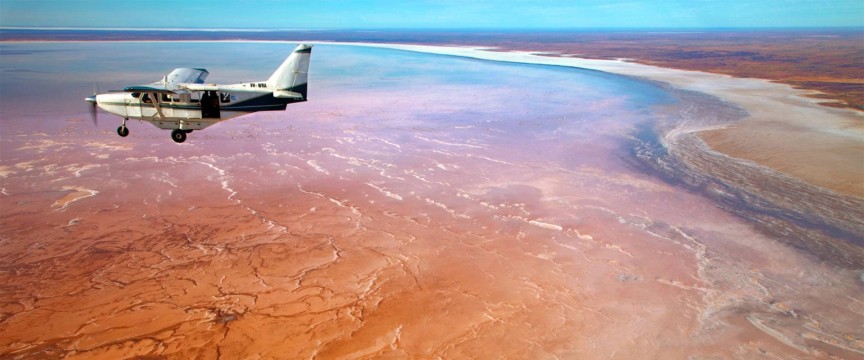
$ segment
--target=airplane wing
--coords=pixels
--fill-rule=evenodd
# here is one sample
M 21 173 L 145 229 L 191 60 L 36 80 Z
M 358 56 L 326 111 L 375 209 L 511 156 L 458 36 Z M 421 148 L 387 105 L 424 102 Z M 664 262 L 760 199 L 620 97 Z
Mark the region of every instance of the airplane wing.
M 133 86 L 125 87 L 122 91 L 129 92 L 154 93 L 162 93 L 173 94 L 176 92 L 161 86 L 139 85 L 137 86 Z
M 177 68 L 167 75 L 162 81 L 154 83 L 154 85 L 161 84 L 169 88 L 176 88 L 177 85 L 186 83 L 193 84 L 203 84 L 209 73 L 206 69 L 190 68 Z
M 180 84 L 203 84 L 209 73 L 206 69 L 188 68 L 177 68 L 164 77 L 162 80 L 146 85 L 140 85 L 125 87 L 123 90 L 127 92 L 141 92 L 164 93 L 173 93 L 180 88 Z

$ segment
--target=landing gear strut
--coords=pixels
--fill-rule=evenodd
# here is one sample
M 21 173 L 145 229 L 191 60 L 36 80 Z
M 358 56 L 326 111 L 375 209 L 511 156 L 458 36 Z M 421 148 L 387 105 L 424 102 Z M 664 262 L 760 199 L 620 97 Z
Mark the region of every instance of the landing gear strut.
M 173 140 L 178 143 L 182 143 L 186 140 L 187 134 L 188 131 L 179 129 L 176 129 L 172 131 L 171 136 L 172 140 Z
M 124 137 L 128 136 L 129 135 L 129 131 L 127 127 L 126 128 L 126 123 L 128 119 L 124 118 L 121 126 L 117 128 L 117 132 L 119 136 Z

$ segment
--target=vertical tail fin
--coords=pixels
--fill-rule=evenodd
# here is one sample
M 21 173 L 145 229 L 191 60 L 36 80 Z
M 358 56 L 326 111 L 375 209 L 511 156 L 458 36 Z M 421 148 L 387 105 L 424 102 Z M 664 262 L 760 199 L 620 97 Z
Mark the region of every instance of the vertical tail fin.
M 284 93 L 285 91 L 296 93 L 302 95 L 303 100 L 307 99 L 308 70 L 310 61 L 312 46 L 304 44 L 299 44 L 292 53 L 277 69 L 266 82 L 268 87 L 276 92 Z

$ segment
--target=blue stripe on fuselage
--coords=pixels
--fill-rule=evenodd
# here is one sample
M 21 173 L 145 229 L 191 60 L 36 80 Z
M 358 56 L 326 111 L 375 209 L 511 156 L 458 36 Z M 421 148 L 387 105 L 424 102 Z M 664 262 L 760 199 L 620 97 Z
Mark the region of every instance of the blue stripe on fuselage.
M 234 103 L 220 104 L 220 110 L 227 111 L 236 111 L 247 112 L 262 111 L 285 110 L 287 105 L 291 103 L 301 102 L 306 100 L 278 98 L 272 96 L 272 92 L 261 95 Z M 200 103 L 184 104 L 177 104 L 169 102 L 160 102 L 160 107 L 168 109 L 197 110 L 201 109 Z M 151 103 L 140 103 L 128 104 L 124 102 L 104 102 L 101 104 L 108 105 L 137 106 L 148 108 L 156 107 Z

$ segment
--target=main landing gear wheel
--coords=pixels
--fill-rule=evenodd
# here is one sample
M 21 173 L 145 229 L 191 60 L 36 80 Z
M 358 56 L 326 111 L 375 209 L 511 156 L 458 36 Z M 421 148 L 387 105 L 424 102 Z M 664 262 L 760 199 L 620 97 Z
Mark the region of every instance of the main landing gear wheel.
M 172 140 L 173 140 L 178 143 L 183 143 L 186 139 L 187 135 L 187 131 L 182 130 L 178 129 L 176 129 L 172 131 L 171 136 Z
M 121 126 L 117 128 L 117 134 L 122 137 L 125 137 L 129 135 L 129 131 L 127 127 L 125 126 Z

